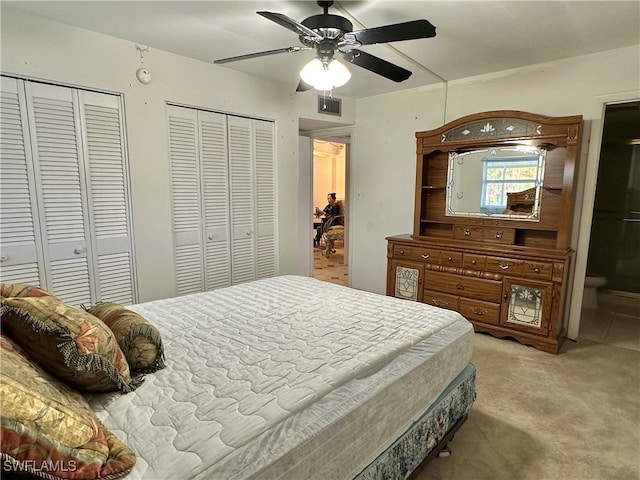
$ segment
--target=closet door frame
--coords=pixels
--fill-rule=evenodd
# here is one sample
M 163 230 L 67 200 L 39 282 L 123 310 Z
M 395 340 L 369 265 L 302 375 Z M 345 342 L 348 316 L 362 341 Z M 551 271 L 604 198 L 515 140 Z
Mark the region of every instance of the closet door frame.
M 207 249 L 212 240 L 220 241 L 225 240 L 228 251 L 229 272 L 227 286 L 277 274 L 278 269 L 277 246 L 277 176 L 275 148 L 275 123 L 270 120 L 264 120 L 191 106 L 167 102 L 167 115 L 169 135 L 170 170 L 173 171 L 174 146 L 172 142 L 172 111 L 176 117 L 195 119 L 197 133 L 196 152 L 198 200 L 192 203 L 197 206 L 200 223 L 198 231 L 200 259 L 197 263 L 201 268 L 201 292 L 224 285 L 211 285 Z M 206 222 L 206 189 L 204 173 L 202 121 L 210 115 L 225 117 L 226 135 L 225 139 L 227 180 L 226 187 L 227 198 L 226 209 L 227 232 L 223 234 L 220 228 L 211 229 Z M 267 196 L 271 196 L 272 215 L 259 216 L 258 197 L 256 189 L 256 140 L 256 127 L 263 124 L 270 124 L 261 130 L 270 134 L 268 148 L 271 155 L 270 161 L 261 166 L 269 165 L 271 186 L 267 191 Z M 174 260 L 178 263 L 176 249 L 182 241 L 180 232 L 175 230 L 175 180 L 172 176 L 172 216 L 174 247 Z M 177 294 L 191 293 L 196 290 L 181 292 L 178 273 L 184 268 L 176 264 Z M 266 251 L 268 258 L 260 263 L 260 251 Z M 264 247 L 270 240 L 273 247 Z M 270 259 L 273 263 L 272 267 L 268 265 Z M 241 224 L 236 223 L 240 217 Z
M 8 85 L 15 85 L 19 104 L 33 225 L 40 286 L 73 303 L 104 301 L 137 302 L 138 297 L 131 201 L 130 175 L 127 151 L 124 105 L 121 94 L 2 75 L 3 93 Z M 126 250 L 128 261 L 124 275 L 131 288 L 126 296 L 127 301 L 111 298 L 101 298 L 98 265 L 98 239 L 94 230 L 94 205 L 91 192 L 91 179 L 88 162 L 89 153 L 85 109 L 91 102 L 85 102 L 85 95 L 108 98 L 116 112 L 119 131 L 117 141 L 122 183 L 125 223 L 125 239 L 119 241 L 120 249 Z M 60 232 L 66 230 L 63 215 L 67 199 L 64 192 L 65 184 L 55 184 L 56 180 L 65 181 L 65 163 L 56 164 L 57 157 L 66 162 L 67 168 L 74 167 L 77 172 L 77 188 L 73 208 L 78 209 L 78 200 L 81 214 L 76 211 L 76 231 L 74 240 L 66 241 L 63 234 L 55 233 L 59 241 L 52 241 L 48 231 L 48 220 L 52 222 L 53 231 Z M 85 258 L 87 283 L 85 287 L 71 283 L 69 292 L 62 287 L 66 282 L 66 278 L 75 278 L 72 267 L 65 273 L 66 265 L 60 265 L 56 287 L 53 262 L 64 261 Z M 76 288 L 84 288 L 80 302 L 72 300 Z M 99 143 L 111 132 L 97 130 Z M 49 163 L 43 175 L 42 163 L 45 157 Z M 68 127 L 65 131 L 55 131 L 63 123 Z M 53 209 L 47 218 L 47 205 Z M 45 180 L 44 175 L 51 175 L 51 181 Z M 82 228 L 78 229 L 79 217 L 82 222 Z M 66 123 L 60 122 L 67 115 Z M 60 140 L 66 136 L 66 143 Z M 120 280 L 124 276 L 120 270 Z M 47 110 L 49 101 L 51 110 Z M 120 189 L 120 184 L 113 184 Z

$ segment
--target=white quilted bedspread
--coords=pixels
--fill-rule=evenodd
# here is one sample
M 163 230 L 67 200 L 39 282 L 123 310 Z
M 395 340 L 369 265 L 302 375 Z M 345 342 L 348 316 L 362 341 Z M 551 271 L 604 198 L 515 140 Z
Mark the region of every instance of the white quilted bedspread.
M 250 476 L 329 423 L 332 416 L 343 414 L 384 386 L 378 378 L 373 383 L 351 381 L 368 378 L 384 369 L 392 360 L 421 342 L 432 341 L 433 354 L 454 340 L 465 337 L 466 346 L 452 352 L 456 363 L 447 374 L 451 378 L 469 361 L 471 325 L 457 313 L 296 276 L 282 276 L 208 292 L 130 306 L 159 328 L 164 342 L 167 368 L 149 375 L 139 389 L 127 395 L 94 395 L 89 400 L 103 423 L 138 452 L 138 463 L 128 478 L 163 479 L 238 479 Z M 347 393 L 340 402 L 327 402 L 341 387 Z M 309 407 L 321 398 L 331 411 Z

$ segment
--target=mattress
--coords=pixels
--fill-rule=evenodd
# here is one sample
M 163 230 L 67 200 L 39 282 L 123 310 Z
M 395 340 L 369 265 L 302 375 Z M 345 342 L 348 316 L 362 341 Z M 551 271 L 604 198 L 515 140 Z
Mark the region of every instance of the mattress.
M 280 276 L 212 291 L 129 306 L 157 326 L 163 338 L 167 367 L 148 376 L 140 388 L 126 395 L 90 395 L 89 401 L 103 423 L 137 452 L 139 460 L 127 479 L 353 478 L 400 435 L 423 413 L 470 361 L 473 326 L 456 312 L 361 291 L 300 276 Z

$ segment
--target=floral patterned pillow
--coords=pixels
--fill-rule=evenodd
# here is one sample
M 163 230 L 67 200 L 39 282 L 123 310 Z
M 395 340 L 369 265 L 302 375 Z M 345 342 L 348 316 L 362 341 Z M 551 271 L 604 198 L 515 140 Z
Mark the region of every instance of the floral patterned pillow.
M 110 302 L 103 302 L 95 305 L 88 309 L 88 312 L 100 319 L 112 330 L 119 345 L 125 355 L 131 371 L 137 373 L 151 373 L 164 368 L 164 349 L 159 331 L 143 317 L 137 313 L 126 308 L 118 303 Z
M 120 390 L 125 393 L 135 389 L 142 381 L 142 377 L 131 378 L 128 364 L 111 330 L 100 320 L 82 309 L 68 305 L 52 296 L 39 297 L 3 297 L 0 309 L 2 330 L 25 350 L 34 359 L 51 373 L 72 387 L 86 391 L 109 391 Z
M 136 462 L 135 453 L 101 424 L 82 395 L 55 379 L 30 358 L 25 353 L 17 344 L 4 335 L 0 335 L 0 390 L 2 394 L 0 451 L 1 449 L 3 476 L 23 478 L 29 474 L 54 480 L 61 479 L 113 479 L 127 474 Z
M 6 283 L 0 283 L 0 295 L 3 297 L 31 297 L 48 296 L 52 296 L 50 293 L 41 288 L 41 287 L 23 283 L 12 284 Z

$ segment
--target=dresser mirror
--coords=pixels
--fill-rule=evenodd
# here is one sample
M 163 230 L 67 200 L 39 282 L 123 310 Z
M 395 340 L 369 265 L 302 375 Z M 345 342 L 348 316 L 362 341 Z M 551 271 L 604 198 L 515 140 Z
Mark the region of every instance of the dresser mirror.
M 546 149 L 531 146 L 518 145 L 514 146 L 491 147 L 469 151 L 449 151 L 446 200 L 446 216 L 485 217 L 508 219 L 516 219 L 522 221 L 539 221 L 542 182 L 546 155 Z

